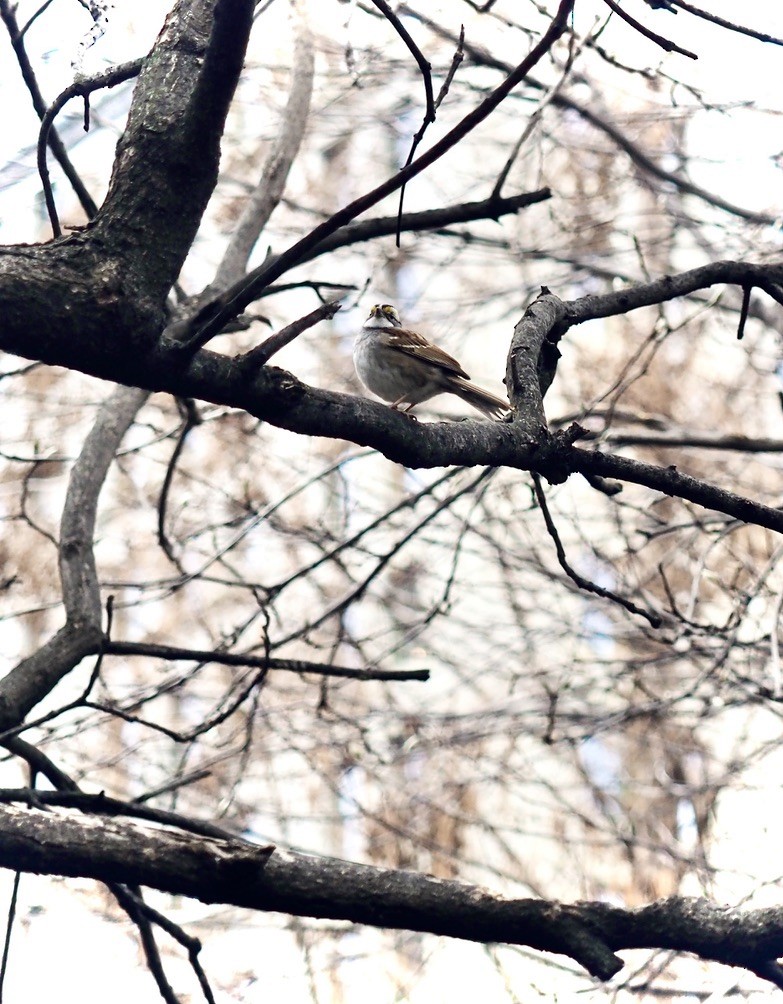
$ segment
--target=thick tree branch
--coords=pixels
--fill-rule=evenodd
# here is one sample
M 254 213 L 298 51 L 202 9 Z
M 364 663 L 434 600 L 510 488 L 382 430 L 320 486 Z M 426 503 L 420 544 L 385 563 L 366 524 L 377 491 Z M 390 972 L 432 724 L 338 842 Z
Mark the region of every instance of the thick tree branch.
M 102 407 L 71 473 L 61 521 L 59 558 L 63 600 L 66 614 L 66 625 L 36 652 L 13 668 L 0 682 L 0 731 L 12 728 L 22 722 L 31 709 L 50 692 L 52 688 L 86 656 L 99 650 L 102 638 L 101 622 L 102 610 L 93 550 L 93 540 L 98 497 L 120 442 L 146 397 L 146 392 L 137 389 L 121 387 L 116 390 Z
M 177 278 L 217 179 L 221 138 L 226 116 L 243 63 L 254 7 L 252 0 L 179 0 L 172 10 L 140 74 L 126 130 L 119 142 L 109 192 L 95 223 L 94 239 L 121 253 L 123 269 L 132 267 L 142 282 L 144 296 L 161 303 Z
M 783 908 L 742 911 L 717 907 L 707 901 L 674 897 L 636 910 L 599 903 L 560 904 L 555 902 L 506 898 L 466 883 L 442 880 L 412 872 L 389 870 L 261 847 L 240 841 L 211 839 L 177 831 L 151 830 L 129 823 L 7 805 L 0 807 L 0 866 L 43 874 L 73 876 L 151 887 L 174 894 L 252 909 L 434 933 L 473 941 L 516 944 L 569 956 L 598 978 L 608 979 L 623 967 L 617 951 L 640 948 L 658 948 L 694 953 L 704 959 L 744 967 L 763 976 L 764 968 L 783 954 Z
M 582 297 L 568 303 L 565 322 L 568 326 L 601 317 L 617 316 L 642 307 L 659 304 L 720 283 L 727 283 L 740 286 L 755 285 L 767 292 L 776 301 L 780 295 L 777 289 L 783 281 L 783 266 L 731 261 L 719 261 L 673 275 L 665 275 L 649 282 L 632 285 L 614 292 Z

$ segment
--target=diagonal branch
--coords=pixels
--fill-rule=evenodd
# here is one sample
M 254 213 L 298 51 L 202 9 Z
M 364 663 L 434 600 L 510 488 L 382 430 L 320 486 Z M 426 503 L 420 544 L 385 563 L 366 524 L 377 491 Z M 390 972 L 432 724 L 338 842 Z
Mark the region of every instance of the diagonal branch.
M 213 286 L 218 289 L 223 289 L 243 276 L 252 250 L 282 196 L 289 173 L 300 147 L 307 126 L 314 79 L 314 57 L 313 42 L 305 5 L 300 4 L 295 7 L 296 33 L 289 95 L 277 136 L 265 161 L 258 183 L 248 199 L 217 271 Z
M 549 51 L 566 29 L 575 0 L 560 0 L 558 9 L 548 29 L 523 61 L 510 72 L 504 81 L 440 140 L 408 166 L 371 191 L 350 203 L 321 224 L 279 256 L 250 273 L 247 278 L 233 287 L 218 301 L 194 320 L 194 333 L 188 344 L 191 349 L 204 344 L 257 297 L 261 290 L 296 265 L 307 259 L 323 240 L 397 190 L 440 158 L 490 115 Z
M 693 59 L 698 59 L 696 54 L 688 50 L 681 47 L 672 41 L 651 30 L 623 10 L 621 6 L 613 0 L 603 0 L 607 5 L 614 12 L 623 20 L 641 34 L 655 43 L 668 52 L 673 51 Z
M 575 584 L 579 588 L 603 598 L 608 599 L 632 613 L 645 618 L 655 628 L 661 627 L 662 621 L 660 617 L 641 607 L 629 600 L 610 590 L 595 583 L 576 572 L 568 562 L 563 545 L 550 511 L 540 478 L 535 472 L 533 478 L 534 491 L 546 525 L 547 531 L 555 546 L 558 562 L 565 573 Z
M 673 7 L 677 7 L 702 19 L 713 23 L 734 32 L 746 35 L 760 41 L 776 45 L 783 46 L 783 38 L 778 37 L 729 21 L 701 8 L 695 6 L 682 0 L 667 0 Z
M 32 22 L 32 17 L 20 32 L 16 14 L 17 5 L 7 0 L 0 0 L 0 17 L 5 25 L 25 83 L 30 94 L 35 111 L 42 123 L 47 113 L 46 103 L 40 90 L 36 76 L 28 56 L 24 42 L 24 35 Z M 73 189 L 88 218 L 94 217 L 97 211 L 97 206 L 70 160 L 60 137 L 54 130 L 49 130 L 47 139 L 49 146 Z
M 777 225 L 777 217 L 773 214 L 749 210 L 728 201 L 681 176 L 660 166 L 652 157 L 631 141 L 617 125 L 596 113 L 591 106 L 562 93 L 556 93 L 552 99 L 552 105 L 574 113 L 606 136 L 625 153 L 638 168 L 647 174 L 673 186 L 679 191 L 692 195 L 713 206 L 747 221 L 763 225 Z M 493 55 L 486 49 L 466 42 L 464 47 L 467 55 L 478 65 L 490 67 L 502 73 L 509 73 L 511 65 Z M 440 37 L 456 43 L 456 35 L 436 22 L 410 7 L 407 3 L 401 3 L 400 11 L 418 19 Z M 546 92 L 549 86 L 533 77 L 528 77 L 525 84 L 535 90 Z
M 295 320 L 251 350 L 236 358 L 236 364 L 246 371 L 251 371 L 266 364 L 271 357 L 315 324 L 325 319 L 330 319 L 337 313 L 341 305 L 338 299 L 323 304 L 308 314 Z

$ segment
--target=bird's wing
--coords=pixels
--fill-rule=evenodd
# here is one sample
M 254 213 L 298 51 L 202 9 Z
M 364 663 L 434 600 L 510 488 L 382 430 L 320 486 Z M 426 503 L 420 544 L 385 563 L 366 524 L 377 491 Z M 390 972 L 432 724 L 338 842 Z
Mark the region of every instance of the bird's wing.
M 447 372 L 466 379 L 470 378 L 455 358 L 433 344 L 417 332 L 406 329 L 392 328 L 387 333 L 389 347 L 413 357 L 418 358 L 435 365 Z

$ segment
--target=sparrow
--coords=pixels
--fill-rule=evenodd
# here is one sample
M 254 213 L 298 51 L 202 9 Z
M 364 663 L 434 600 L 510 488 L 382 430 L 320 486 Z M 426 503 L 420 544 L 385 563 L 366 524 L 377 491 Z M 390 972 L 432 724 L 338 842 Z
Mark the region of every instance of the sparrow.
M 454 358 L 415 331 L 404 328 L 396 308 L 388 304 L 378 304 L 373 306 L 354 343 L 353 356 L 356 372 L 364 386 L 379 397 L 391 403 L 391 407 L 407 413 L 416 405 L 442 393 L 454 394 L 491 419 L 500 419 L 511 411 L 509 403 L 472 383 L 469 376 Z

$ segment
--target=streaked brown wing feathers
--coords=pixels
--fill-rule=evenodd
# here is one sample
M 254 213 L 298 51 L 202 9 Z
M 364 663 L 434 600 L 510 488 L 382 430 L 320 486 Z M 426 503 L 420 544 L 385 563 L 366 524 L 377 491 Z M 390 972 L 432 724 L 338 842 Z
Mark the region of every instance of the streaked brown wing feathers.
M 444 370 L 469 380 L 469 376 L 455 359 L 443 350 L 429 342 L 426 338 L 414 331 L 406 329 L 395 328 L 388 331 L 388 342 L 389 346 L 416 358 L 424 360 L 439 367 Z

